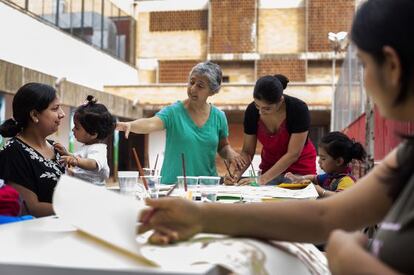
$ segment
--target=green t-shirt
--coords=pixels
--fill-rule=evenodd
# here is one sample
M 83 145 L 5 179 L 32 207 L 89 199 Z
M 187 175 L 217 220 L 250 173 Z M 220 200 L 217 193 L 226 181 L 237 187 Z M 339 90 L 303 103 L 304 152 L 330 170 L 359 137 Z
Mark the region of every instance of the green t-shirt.
M 218 147 L 219 141 L 228 136 L 228 127 L 226 117 L 224 113 L 212 105 L 211 106 L 209 117 L 206 122 L 201 128 L 197 126 L 191 118 L 181 101 L 177 102 L 164 108 L 155 115 L 163 121 L 166 131 L 166 144 L 163 164 L 161 172 L 161 182 L 165 184 L 171 184 L 177 181 L 176 176 L 183 175 L 181 154 L 184 153 L 185 159 L 186 176 L 217 176 L 215 159 Z

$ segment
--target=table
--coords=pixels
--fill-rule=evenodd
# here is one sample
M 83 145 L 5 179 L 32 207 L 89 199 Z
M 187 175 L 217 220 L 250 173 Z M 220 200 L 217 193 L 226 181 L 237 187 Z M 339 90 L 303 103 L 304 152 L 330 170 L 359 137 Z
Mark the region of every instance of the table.
M 2 251 L 0 259 L 0 274 L 15 275 L 36 275 L 43 275 L 54 274 L 60 275 L 131 274 L 228 274 L 228 270 L 211 263 L 201 264 L 189 266 L 185 264 L 180 264 L 180 257 L 186 257 L 185 250 L 189 253 L 199 248 L 194 243 L 186 242 L 176 246 L 161 248 L 148 246 L 146 255 L 175 255 L 176 266 L 160 261 L 163 267 L 151 267 L 85 235 L 54 216 L 27 221 L 8 224 L 0 226 L 0 240 Z M 214 253 L 226 257 L 234 255 L 232 261 L 241 261 L 251 252 L 252 257 L 264 262 L 262 268 L 270 274 L 310 274 L 308 268 L 297 258 L 275 247 L 260 241 L 249 239 L 232 239 L 225 238 L 209 244 L 212 252 L 220 246 L 219 253 Z M 234 240 L 240 248 L 236 254 L 224 243 Z M 316 255 L 322 261 L 326 261 L 321 253 Z M 240 268 L 241 273 L 247 269 Z M 230 251 L 225 251 L 226 247 Z

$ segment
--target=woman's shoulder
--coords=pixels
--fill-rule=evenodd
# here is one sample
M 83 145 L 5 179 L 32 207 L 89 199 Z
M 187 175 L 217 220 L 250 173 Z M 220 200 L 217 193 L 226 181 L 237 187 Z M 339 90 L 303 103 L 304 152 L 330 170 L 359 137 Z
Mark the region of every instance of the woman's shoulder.
M 225 114 L 225 112 L 212 104 L 210 104 L 211 108 L 211 112 L 214 114 L 221 114 L 219 115 Z
M 252 102 L 246 107 L 245 114 L 246 115 L 258 116 L 259 114 L 259 112 L 255 105 L 254 101 Z
M 284 95 L 284 97 L 287 107 L 306 107 L 307 109 L 307 103 L 302 100 L 296 97 L 291 96 L 287 95 Z
M 17 138 L 13 137 L 5 142 L 4 146 L 0 149 L 0 154 L 9 154 L 17 151 L 22 149 L 22 145 Z
M 184 102 L 182 101 L 177 101 L 169 105 L 162 108 L 157 114 L 166 114 L 179 112 L 183 112 L 185 109 Z

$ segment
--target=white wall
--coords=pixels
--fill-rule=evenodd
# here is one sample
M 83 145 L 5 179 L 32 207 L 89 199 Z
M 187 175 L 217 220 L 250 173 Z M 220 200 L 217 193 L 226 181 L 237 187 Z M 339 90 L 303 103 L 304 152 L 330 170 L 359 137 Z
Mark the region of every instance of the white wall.
M 58 77 L 65 77 L 69 81 L 99 90 L 103 90 L 103 85 L 133 85 L 138 83 L 138 73 L 136 68 L 126 64 L 95 48 L 59 30 L 29 16 L 1 2 L 0 3 L 0 59 Z
M 149 134 L 148 146 L 149 162 L 150 168 L 154 167 L 157 154 L 159 154 L 159 156 L 157 164 L 157 168 L 160 172 L 163 163 L 164 157 L 165 146 L 166 138 L 166 131 L 164 130 L 162 131 L 154 132 Z
M 111 0 L 112 3 L 118 7 L 123 11 L 128 14 L 133 16 L 133 4 L 134 0 Z

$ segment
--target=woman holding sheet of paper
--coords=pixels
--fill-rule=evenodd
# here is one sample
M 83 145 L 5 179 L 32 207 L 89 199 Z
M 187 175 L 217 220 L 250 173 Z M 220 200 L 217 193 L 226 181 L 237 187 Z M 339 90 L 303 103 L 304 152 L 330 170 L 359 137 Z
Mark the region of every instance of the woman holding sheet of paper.
M 414 251 L 414 139 L 412 135 L 385 158 L 353 187 L 334 196 L 322 200 L 248 204 L 196 204 L 189 201 L 174 199 L 149 200 L 148 204 L 154 208 L 143 212 L 141 219 L 147 223 L 141 226 L 140 231 L 156 229 L 151 241 L 165 243 L 188 238 L 199 232 L 218 233 L 288 241 L 322 243 L 327 241 L 327 255 L 331 271 L 335 274 L 414 274 L 413 255 Z M 414 16 L 414 0 L 368 0 L 363 2 L 356 14 L 352 28 L 352 39 L 358 48 L 358 56 L 364 67 L 365 86 L 368 94 L 373 100 L 383 116 L 400 121 L 414 121 Z M 370 244 L 360 232 L 345 232 L 361 229 L 379 222 L 381 226 Z M 154 213 L 150 219 L 148 213 Z
M 187 91 L 188 98 L 183 101 L 178 101 L 171 105 L 164 108 L 151 118 L 143 118 L 130 122 L 119 122 L 117 125 L 117 130 L 125 132 L 127 138 L 130 132 L 145 134 L 166 129 L 166 144 L 164 156 L 164 160 L 161 172 L 161 182 L 167 184 L 174 183 L 177 181 L 176 177 L 183 175 L 182 168 L 181 154 L 184 153 L 185 157 L 186 176 L 217 176 L 215 159 L 217 151 L 223 159 L 232 161 L 234 157 L 238 155 L 230 146 L 228 140 L 228 127 L 226 118 L 223 112 L 207 102 L 208 98 L 219 92 L 221 87 L 222 75 L 221 69 L 217 64 L 210 62 L 202 62 L 193 67 L 189 75 Z
M 39 217 L 53 214 L 53 210 L 51 202 L 54 189 L 59 178 L 64 172 L 64 167 L 59 164 L 60 155 L 53 147 L 54 142 L 46 138 L 57 131 L 61 121 L 65 115 L 61 107 L 59 99 L 54 88 L 48 85 L 37 83 L 27 83 L 18 90 L 13 99 L 13 118 L 6 120 L 0 127 L 0 134 L 4 137 L 11 137 L 0 151 L 0 178 L 4 180 L 18 191 L 25 202 L 31 215 Z

